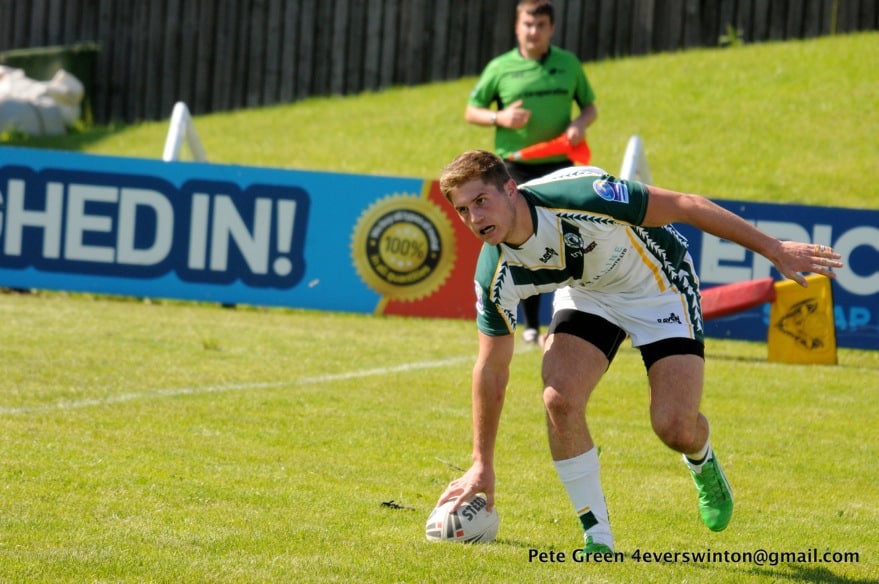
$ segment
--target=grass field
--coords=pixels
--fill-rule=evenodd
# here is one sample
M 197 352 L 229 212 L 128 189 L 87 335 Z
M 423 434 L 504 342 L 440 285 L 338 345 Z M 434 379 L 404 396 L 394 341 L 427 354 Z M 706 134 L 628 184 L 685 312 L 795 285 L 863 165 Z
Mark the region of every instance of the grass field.
M 875 541 L 879 541 L 879 496 L 875 489 L 879 364 L 877 352 L 842 350 L 838 367 L 769 365 L 763 344 L 710 340 L 705 411 L 713 422 L 715 444 L 737 493 L 737 513 L 727 531 L 713 535 L 698 520 L 693 486 L 679 458 L 662 447 L 649 428 L 645 382 L 637 352 L 625 348 L 592 401 L 590 415 L 601 456 L 607 497 L 624 562 L 603 566 L 575 564 L 569 558 L 582 536 L 546 453 L 537 351 L 523 348 L 516 358 L 498 448 L 498 506 L 502 521 L 498 543 L 485 546 L 431 545 L 422 535 L 426 517 L 444 485 L 469 464 L 469 375 L 475 336 L 471 322 L 109 300 L 82 295 L 0 295 L 0 319 L 6 340 L 0 371 L 3 389 L 0 401 L 2 496 L 0 503 L 0 582 L 350 582 L 567 582 L 587 574 L 590 582 L 753 581 L 866 582 L 879 575 Z M 777 566 L 736 563 L 635 562 L 636 552 L 750 552 L 762 548 L 769 552 L 857 552 L 858 563 L 780 562 Z M 529 550 L 568 553 L 567 563 L 529 563 Z
M 65 293 L 0 294 L 0 329 L 5 340 L 0 365 L 0 582 L 871 582 L 879 582 L 879 495 L 874 464 L 879 458 L 879 351 L 840 350 L 837 367 L 768 364 L 765 344 L 709 339 L 704 413 L 712 420 L 713 442 L 736 492 L 736 513 L 728 530 L 711 534 L 698 519 L 693 485 L 679 458 L 663 447 L 650 431 L 646 385 L 639 355 L 626 345 L 589 404 L 621 563 L 577 564 L 570 555 L 580 544 L 580 529 L 549 459 L 544 429 L 538 351 L 522 346 L 515 358 L 498 446 L 499 541 L 485 546 L 434 545 L 424 540 L 424 521 L 444 486 L 470 464 L 469 371 L 475 355 L 475 327 L 470 321 L 414 319 L 97 297 Z M 869 58 L 879 52 L 879 35 L 869 34 L 800 43 L 667 55 L 586 65 L 601 100 L 601 117 L 590 137 L 595 152 L 617 168 L 629 134 L 642 134 L 657 183 L 722 196 L 875 208 L 879 81 Z M 462 147 L 490 146 L 489 133 L 462 123 L 463 101 L 474 79 L 353 97 L 316 100 L 280 107 L 199 117 L 195 123 L 213 161 L 430 177 Z M 6 143 L 158 158 L 168 124 L 154 123 L 124 128 L 93 128 L 54 141 L 7 137 Z M 531 552 L 566 553 L 567 562 L 530 562 Z M 684 553 L 710 552 L 716 561 L 684 561 Z M 761 566 L 744 558 L 760 550 L 770 553 Z

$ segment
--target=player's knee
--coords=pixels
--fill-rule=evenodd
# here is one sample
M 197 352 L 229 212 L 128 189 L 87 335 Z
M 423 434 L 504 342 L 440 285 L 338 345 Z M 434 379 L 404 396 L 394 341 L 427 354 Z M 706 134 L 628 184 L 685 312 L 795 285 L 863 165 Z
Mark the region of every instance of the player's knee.
M 653 429 L 655 433 L 663 443 L 673 450 L 680 452 L 686 452 L 691 451 L 696 440 L 697 428 L 696 420 L 692 416 L 676 415 L 665 415 L 663 416 L 653 416 L 651 420 Z
M 544 388 L 543 399 L 546 411 L 552 417 L 562 417 L 576 412 L 579 407 L 578 400 L 572 399 L 571 393 L 563 391 L 551 385 Z

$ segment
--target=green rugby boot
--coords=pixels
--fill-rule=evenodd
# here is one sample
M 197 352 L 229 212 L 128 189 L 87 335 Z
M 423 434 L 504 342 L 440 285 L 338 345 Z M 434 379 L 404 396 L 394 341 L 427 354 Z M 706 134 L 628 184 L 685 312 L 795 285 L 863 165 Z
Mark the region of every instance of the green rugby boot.
M 690 468 L 692 477 L 698 492 L 699 508 L 702 520 L 711 531 L 721 531 L 726 528 L 731 518 L 733 510 L 733 498 L 730 486 L 712 451 L 710 458 L 702 464 L 701 472 L 697 472 Z
M 613 549 L 609 546 L 605 544 L 593 542 L 592 537 L 588 535 L 585 535 L 585 539 L 584 554 L 598 554 L 613 553 Z

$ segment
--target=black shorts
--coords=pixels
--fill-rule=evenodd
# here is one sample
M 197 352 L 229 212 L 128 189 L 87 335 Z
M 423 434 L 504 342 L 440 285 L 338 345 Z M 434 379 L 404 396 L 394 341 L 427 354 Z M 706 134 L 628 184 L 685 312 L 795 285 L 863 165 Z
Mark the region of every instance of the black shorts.
M 575 310 L 566 309 L 558 311 L 554 316 L 548 330 L 548 334 L 559 333 L 571 334 L 592 344 L 605 354 L 609 362 L 612 362 L 621 344 L 627 335 L 623 329 L 601 317 Z M 697 340 L 686 338 L 668 338 L 639 347 L 644 365 L 647 370 L 657 361 L 665 357 L 673 355 L 692 354 L 704 359 L 704 345 Z

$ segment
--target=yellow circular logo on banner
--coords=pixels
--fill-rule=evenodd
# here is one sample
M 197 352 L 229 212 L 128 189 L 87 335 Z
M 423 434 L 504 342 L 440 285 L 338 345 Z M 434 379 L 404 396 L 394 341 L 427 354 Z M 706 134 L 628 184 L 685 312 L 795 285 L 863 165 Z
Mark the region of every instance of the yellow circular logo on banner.
M 371 289 L 392 299 L 412 301 L 430 295 L 447 280 L 455 261 L 454 231 L 445 213 L 433 203 L 415 195 L 393 194 L 372 203 L 359 217 L 352 236 L 351 251 L 355 268 L 362 279 Z

